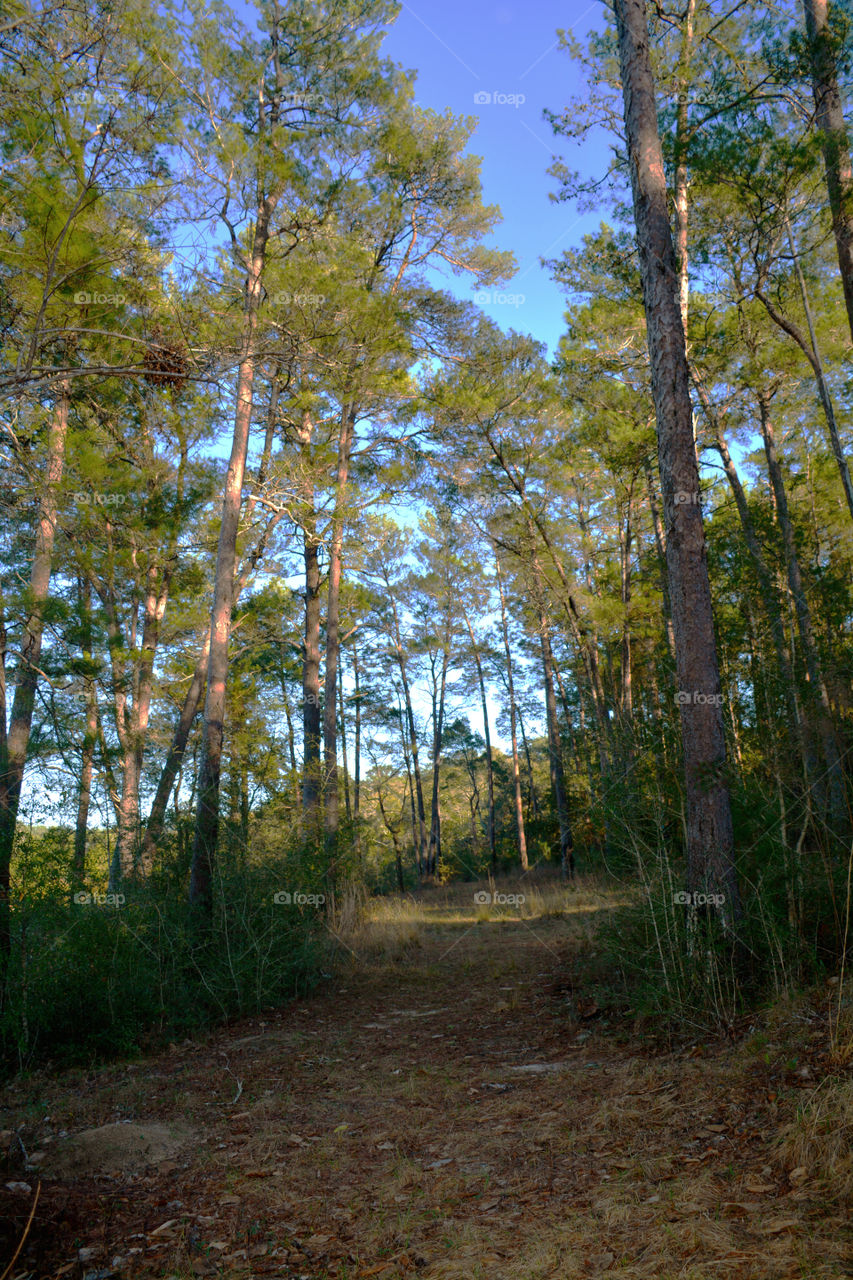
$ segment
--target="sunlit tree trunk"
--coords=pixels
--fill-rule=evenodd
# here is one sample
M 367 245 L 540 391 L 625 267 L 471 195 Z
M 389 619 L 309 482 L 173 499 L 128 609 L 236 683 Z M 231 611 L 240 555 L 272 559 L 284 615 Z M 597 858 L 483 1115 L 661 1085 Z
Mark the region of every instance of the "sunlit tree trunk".
M 553 655 L 551 641 L 551 630 L 545 598 L 545 589 L 538 557 L 534 549 L 532 556 L 533 587 L 539 626 L 539 634 L 543 671 L 551 780 L 558 820 L 561 876 L 567 878 L 574 875 L 573 841 L 562 757 L 562 746 L 557 715 L 553 668 Z M 532 522 L 529 527 L 532 544 L 534 536 Z
M 337 696 L 340 641 L 340 593 L 346 494 L 356 411 L 348 404 L 342 409 L 332 527 L 329 551 L 324 682 L 323 729 L 324 763 L 323 790 L 324 824 L 327 858 L 334 859 L 337 845 L 339 821 L 339 774 L 337 760 Z
M 127 698 L 124 677 L 127 665 L 125 658 L 115 661 L 120 637 L 114 601 L 101 596 L 108 613 L 108 624 L 112 640 L 113 678 L 116 699 L 116 726 L 122 757 L 122 787 L 118 815 L 118 833 L 110 870 L 110 888 L 113 892 L 121 879 L 137 874 L 141 840 L 139 791 L 153 688 L 154 663 L 170 588 L 171 568 L 152 565 L 149 569 L 145 599 L 141 646 L 132 676 L 132 698 Z
M 412 704 L 405 653 L 402 641 L 397 606 L 390 582 L 386 576 L 385 583 L 389 602 L 391 606 L 394 631 L 392 638 L 395 656 L 399 667 L 409 736 L 409 747 L 415 784 L 418 823 L 417 860 L 424 874 L 428 874 L 428 848 L 422 779 L 420 768 L 418 743 Z
M 228 469 L 224 490 L 211 615 L 209 654 L 190 886 L 190 902 L 208 912 L 212 910 L 213 871 L 215 863 L 219 821 L 219 792 L 226 703 L 226 688 L 237 553 L 237 542 L 245 471 L 252 419 L 257 316 L 262 294 L 262 280 L 275 195 L 264 197 L 257 211 L 246 290 L 243 350 L 237 377 L 235 421 Z
M 449 609 L 445 617 L 445 622 L 442 649 L 441 672 L 439 680 L 438 698 L 433 700 L 433 734 L 431 820 L 427 859 L 428 873 L 435 876 L 439 873 L 441 858 L 441 822 L 439 780 L 441 763 L 447 678 L 450 656 L 450 641 L 451 623 Z
M 501 610 L 501 626 L 506 660 L 507 682 L 509 701 L 513 780 L 514 802 L 519 855 L 522 871 L 528 871 L 528 859 L 517 735 L 517 713 L 512 658 L 509 637 L 505 593 L 497 548 L 493 546 Z
M 321 612 L 319 551 L 312 517 L 304 531 L 305 592 L 305 614 L 303 680 L 303 786 L 302 790 L 304 835 L 307 842 L 314 846 L 319 839 L 321 828 L 321 769 L 320 746 L 321 737 L 320 688 L 320 616 Z
M 360 799 L 361 795 L 361 704 L 360 669 L 357 640 L 354 634 L 353 641 L 353 667 L 354 689 L 354 764 L 353 787 L 353 810 L 354 832 L 357 859 L 360 867 L 361 860 Z
M 681 317 L 677 265 L 669 217 L 665 172 L 659 135 L 646 10 L 644 0 L 616 0 L 615 12 L 618 35 L 628 155 L 642 279 L 658 437 L 658 454 L 666 529 L 668 576 L 674 629 L 686 788 L 688 890 L 723 896 L 720 917 L 730 923 L 742 915 L 734 864 L 734 842 L 728 785 L 723 710 L 701 510 L 684 330 Z
M 477 642 L 467 611 L 461 606 L 469 637 L 478 681 L 484 725 L 488 802 L 488 841 L 491 867 L 497 868 L 495 817 L 493 762 L 491 748 L 491 737 L 485 684 L 481 659 Z
M 63 380 L 50 419 L 47 455 L 29 583 L 29 614 L 24 625 L 15 689 L 8 729 L 4 739 L 0 739 L 3 750 L 0 760 L 0 1004 L 4 998 L 6 969 L 10 947 L 10 871 L 20 800 L 34 711 L 44 626 L 43 615 L 49 592 L 56 531 L 58 490 L 63 474 L 68 427 L 70 396 L 68 382 Z
M 676 223 L 675 247 L 679 281 L 679 305 L 685 337 L 688 331 L 689 297 L 689 264 L 688 241 L 689 213 L 689 177 L 686 156 L 689 124 L 688 115 L 688 91 L 691 59 L 694 36 L 694 24 L 696 0 L 688 0 L 682 19 L 681 42 L 677 75 L 677 92 L 674 191 L 674 204 Z
M 838 75 L 832 34 L 829 29 L 829 0 L 802 0 L 811 57 L 813 89 L 816 112 L 815 122 L 820 132 L 837 255 L 844 293 L 850 331 L 853 339 L 853 168 L 838 81 Z
M 85 690 L 85 731 L 82 745 L 72 868 L 72 879 L 76 886 L 82 884 L 85 876 L 85 865 L 88 829 L 88 821 L 91 799 L 95 752 L 98 739 L 98 719 L 97 690 L 94 676 L 91 671 L 84 676 Z M 78 583 L 82 624 L 87 637 L 82 649 L 91 667 L 93 659 L 91 639 L 91 592 L 88 582 L 82 579 Z
M 815 638 L 811 612 L 805 593 L 784 481 L 776 447 L 775 434 L 769 412 L 769 397 L 763 392 L 758 394 L 760 421 L 769 475 L 775 497 L 776 513 L 784 545 L 788 584 L 795 610 L 797 626 L 808 677 L 808 682 L 827 773 L 829 820 L 836 835 L 844 834 L 847 826 L 843 773 L 840 754 L 833 726 L 828 694 Z
M 770 623 L 779 674 L 779 681 L 786 708 L 789 732 L 793 741 L 798 743 L 804 766 L 808 755 L 801 724 L 798 717 L 795 699 L 795 678 L 786 642 L 778 594 L 755 531 L 746 496 L 726 441 L 722 423 L 701 380 L 694 378 L 700 400 L 712 431 L 713 439 L 734 498 L 743 535 L 760 585 L 763 605 Z
M 346 722 L 342 678 L 338 682 L 338 710 L 340 727 L 341 745 L 343 757 L 343 777 L 345 800 L 345 809 L 348 822 L 352 824 L 352 811 L 350 787 L 350 780 L 346 731 Z

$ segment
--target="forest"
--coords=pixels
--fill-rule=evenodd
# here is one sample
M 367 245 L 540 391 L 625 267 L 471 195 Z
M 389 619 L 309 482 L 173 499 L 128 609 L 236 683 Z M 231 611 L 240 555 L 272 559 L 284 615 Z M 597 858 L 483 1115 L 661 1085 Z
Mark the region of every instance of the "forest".
M 54 0 L 6 0 L 0 24 L 0 1053 L 6 1078 L 146 1052 L 307 997 L 327 983 L 367 914 L 453 892 L 510 918 L 523 901 L 552 893 L 569 913 L 594 883 L 609 899 L 585 955 L 600 984 L 591 1003 L 673 1039 L 734 1036 L 763 1010 L 820 989 L 834 1071 L 853 1061 L 849 981 L 853 806 L 853 166 L 850 142 L 853 12 L 846 0 L 621 0 L 597 6 L 597 31 L 556 35 L 585 88 L 549 109 L 552 201 L 596 214 L 597 228 L 543 261 L 565 298 L 559 346 L 492 318 L 485 303 L 518 290 L 514 255 L 501 247 L 501 209 L 486 202 L 471 116 L 419 106 L 416 78 L 382 51 L 394 0 Z M 576 147 L 591 135 L 607 138 L 594 175 L 574 169 Z

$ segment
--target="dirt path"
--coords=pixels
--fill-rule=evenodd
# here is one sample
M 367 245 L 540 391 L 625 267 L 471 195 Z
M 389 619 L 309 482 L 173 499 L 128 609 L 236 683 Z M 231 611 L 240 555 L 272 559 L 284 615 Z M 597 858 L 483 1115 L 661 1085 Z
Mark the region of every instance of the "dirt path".
M 11 1277 L 118 1277 L 265 1276 L 282 1278 L 463 1277 L 467 1280 L 538 1280 L 545 1277 L 740 1278 L 847 1277 L 842 1215 L 804 1169 L 791 1178 L 776 1150 L 782 1099 L 741 1048 L 639 1057 L 583 990 L 572 989 L 568 976 L 602 900 L 582 890 L 565 916 L 530 917 L 450 905 L 436 894 L 421 913 L 426 923 L 389 920 L 375 924 L 319 995 L 263 1020 L 252 1020 L 143 1062 L 21 1083 L 6 1091 L 7 1123 L 48 1155 L 62 1147 L 61 1133 L 125 1121 L 183 1128 L 176 1153 L 133 1172 L 44 1179 L 35 1224 Z M 12 1240 L 25 1221 L 33 1198 L 22 1190 L 0 1192 Z M 14 1175 L 34 1187 L 34 1174 Z

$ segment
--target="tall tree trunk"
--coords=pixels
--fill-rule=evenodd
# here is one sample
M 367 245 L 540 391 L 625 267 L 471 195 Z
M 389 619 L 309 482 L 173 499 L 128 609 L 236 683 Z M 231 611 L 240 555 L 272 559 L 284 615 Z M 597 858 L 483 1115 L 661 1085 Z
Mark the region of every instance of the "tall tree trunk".
M 832 399 L 824 368 L 808 292 L 798 253 L 795 246 L 789 221 L 786 218 L 786 232 L 805 313 L 809 335 L 809 342 L 812 354 L 812 365 L 830 437 L 831 446 L 844 491 L 849 513 L 853 519 L 853 486 L 847 461 L 843 451 Z
M 405 887 L 401 851 L 397 831 L 388 818 L 384 803 L 381 784 L 377 788 L 377 798 L 383 822 L 392 839 L 395 861 L 398 890 L 401 895 L 405 893 Z
M 82 746 L 72 868 L 72 878 L 75 885 L 82 885 L 85 877 L 85 862 L 95 751 L 98 739 L 98 718 L 97 689 L 93 673 L 91 669 L 85 676 L 85 703 L 86 713 L 84 737 Z M 83 627 L 86 634 L 83 650 L 90 667 L 94 666 L 91 638 L 91 590 L 86 579 L 80 579 L 78 586 Z
M 201 649 L 173 732 L 173 736 L 163 765 L 142 842 L 140 853 L 140 874 L 144 876 L 150 874 L 158 844 L 163 834 L 168 803 L 181 770 L 185 751 L 191 729 L 199 708 L 204 690 L 210 650 L 210 623 L 208 623 Z M 235 605 L 251 574 L 262 557 L 270 536 L 283 516 L 277 514 L 269 522 L 244 563 L 234 589 L 234 601 Z M 247 510 L 255 505 L 251 499 L 247 505 Z
M 252 419 L 257 319 L 271 219 L 277 196 L 267 195 L 258 208 L 253 239 L 250 268 L 246 280 L 246 302 L 242 355 L 237 378 L 235 419 L 230 459 L 224 490 L 211 615 L 209 657 L 189 897 L 191 903 L 208 913 L 212 911 L 213 878 L 219 823 L 219 794 L 226 700 L 229 646 L 234 595 L 238 535 L 244 477 Z
M 293 721 L 293 713 L 288 690 L 284 658 L 284 643 L 281 644 L 281 652 L 280 679 L 282 695 L 282 703 L 285 714 L 287 730 L 288 748 L 291 772 L 295 779 L 297 772 L 297 765 L 295 745 L 295 733 Z
M 324 773 L 323 783 L 324 825 L 327 858 L 332 862 L 336 852 L 339 823 L 339 785 L 337 755 L 337 696 L 340 635 L 340 592 L 346 493 L 356 412 L 351 403 L 343 407 L 341 416 L 334 509 L 332 519 L 329 559 L 326 627 L 324 704 L 323 717 Z
M 313 847 L 319 841 L 321 828 L 321 770 L 320 747 L 321 726 L 320 703 L 320 583 L 319 548 L 312 522 L 304 531 L 305 595 L 305 618 L 303 680 L 303 825 L 306 842 Z
M 353 639 L 353 662 L 355 710 L 354 715 L 354 766 L 353 789 L 353 813 L 355 846 L 358 864 L 361 869 L 360 795 L 361 791 L 361 705 L 360 670 L 356 635 Z
M 245 856 L 248 849 L 249 838 L 250 804 L 248 776 L 248 746 L 240 762 L 240 778 L 239 801 L 241 847 Z
M 851 335 L 853 339 L 853 168 L 838 82 L 836 56 L 828 23 L 828 0 L 802 0 L 811 57 L 813 89 L 816 111 L 815 123 L 820 131 L 827 185 L 837 253 Z
M 689 125 L 688 116 L 688 90 L 694 31 L 694 23 L 696 0 L 688 0 L 682 21 L 682 35 L 677 74 L 677 104 L 675 150 L 674 205 L 676 220 L 675 249 L 679 280 L 679 306 L 686 343 L 688 329 L 689 293 L 689 260 L 688 247 L 689 177 L 686 157 Z
M 620 717 L 624 743 L 626 773 L 630 771 L 634 756 L 634 724 L 630 614 L 631 592 L 631 548 L 633 539 L 632 516 L 633 494 L 629 495 L 624 531 L 620 522 L 621 601 L 624 610 L 621 643 L 620 686 Z
M 562 746 L 557 715 L 553 670 L 553 658 L 550 634 L 550 621 L 548 617 L 543 579 L 537 553 L 533 550 L 532 561 L 535 601 L 538 615 L 545 695 L 551 781 L 558 818 L 561 878 L 574 877 L 574 864 L 573 843 L 562 756 Z M 534 536 L 533 528 L 531 523 L 529 529 L 532 544 Z
M 539 804 L 536 790 L 529 745 L 524 726 L 523 713 L 519 705 L 517 711 L 528 775 L 530 813 L 534 819 L 539 817 Z
M 118 817 L 118 832 L 110 874 L 110 890 L 115 891 L 120 879 L 137 874 L 141 840 L 139 794 L 145 742 L 148 727 L 153 686 L 154 663 L 170 588 L 172 568 L 169 564 L 161 571 L 158 565 L 150 565 L 147 577 L 141 645 L 134 667 L 130 705 L 123 689 L 116 701 L 116 725 L 122 752 L 122 789 Z M 114 600 L 102 592 L 102 600 L 107 608 L 111 635 L 120 639 Z M 114 665 L 114 688 L 117 692 L 123 685 L 124 659 L 119 668 Z M 114 644 L 111 656 L 117 651 Z
M 388 598 L 392 608 L 394 652 L 400 672 L 409 737 L 409 746 L 415 783 L 418 819 L 418 836 L 417 859 L 425 874 L 429 874 L 428 865 L 428 848 L 422 779 L 419 762 L 419 751 L 406 664 L 405 652 L 403 647 L 396 602 L 389 580 L 386 576 L 385 581 Z
M 842 765 L 833 725 L 830 705 L 815 638 L 810 608 L 805 594 L 784 482 L 776 448 L 775 435 L 769 412 L 769 395 L 760 391 L 758 398 L 761 428 L 769 474 L 776 502 L 776 513 L 784 545 L 788 584 L 794 606 L 817 729 L 821 742 L 828 780 L 829 822 L 835 834 L 840 837 L 846 833 L 847 823 Z
M 338 709 L 340 724 L 340 731 L 343 760 L 343 776 L 345 799 L 345 809 L 348 822 L 352 824 L 352 813 L 350 789 L 350 779 L 348 763 L 345 711 L 342 678 L 338 682 Z
M 556 682 L 557 690 L 562 708 L 573 761 L 577 770 L 580 771 L 581 764 L 572 722 L 571 709 L 565 685 L 557 663 L 553 668 L 553 672 Z
M 616 0 L 615 11 L 619 42 L 626 132 L 657 424 L 659 465 L 667 536 L 667 562 L 676 651 L 686 783 L 688 890 L 724 896 L 719 916 L 730 924 L 742 915 L 733 857 L 734 842 L 726 766 L 725 731 L 701 510 L 685 339 L 680 310 L 677 266 L 668 211 L 665 172 L 658 128 L 645 0 Z
M 204 689 L 209 656 L 210 632 L 208 628 L 173 734 L 167 755 L 163 765 L 154 799 L 152 803 L 140 854 L 140 870 L 143 875 L 150 873 L 156 852 L 156 848 L 163 834 L 168 803 L 181 767 L 189 735 L 200 705 Z
M 506 661 L 507 681 L 509 695 L 514 801 L 520 865 L 524 873 L 528 870 L 528 859 L 517 736 L 517 714 L 512 659 L 509 636 L 505 594 L 497 547 L 493 542 L 494 554 L 501 609 L 501 623 Z
M 39 499 L 39 513 L 28 594 L 30 612 L 24 626 L 10 721 L 5 740 L 0 739 L 3 750 L 0 760 L 0 1006 L 4 1000 L 6 971 L 11 944 L 9 891 L 11 862 L 16 832 L 18 811 L 33 718 L 43 634 L 43 613 L 49 592 L 57 517 L 57 492 L 63 473 L 68 426 L 70 394 L 67 380 L 62 381 L 50 421 L 48 447 L 43 487 Z
M 669 586 L 667 569 L 666 538 L 655 489 L 651 460 L 647 459 L 645 465 L 645 472 L 650 511 L 652 518 L 656 546 L 660 568 L 660 580 L 664 611 L 665 633 L 668 654 L 674 669 L 675 663 L 675 644 L 669 593 Z
M 449 612 L 446 616 L 438 702 L 437 708 L 433 699 L 434 709 L 432 767 L 432 801 L 430 831 L 428 851 L 428 874 L 435 876 L 439 873 L 441 858 L 441 824 L 439 782 L 442 748 L 447 673 L 449 664 L 451 622 Z
M 798 743 L 804 766 L 808 753 L 795 701 L 795 678 L 786 642 L 779 598 L 753 524 L 746 496 L 734 462 L 728 449 L 722 423 L 701 380 L 694 374 L 693 379 L 702 405 L 713 434 L 713 439 L 734 498 L 744 539 L 755 569 L 773 638 L 782 694 L 785 702 L 789 730 L 792 740 Z
M 755 295 L 776 325 L 791 337 L 806 357 L 813 370 L 819 397 L 829 433 L 832 451 L 838 468 L 849 512 L 853 518 L 853 488 L 847 462 L 843 452 L 832 400 L 824 372 L 805 283 L 789 228 L 788 235 L 811 337 L 806 337 L 795 322 L 782 313 L 761 287 L 755 287 Z
M 398 718 L 401 735 L 401 742 L 407 777 L 410 805 L 413 849 L 418 876 L 420 880 L 426 873 L 421 858 L 421 846 L 416 811 L 415 792 L 413 778 L 408 731 L 408 724 L 400 698 L 399 690 L 394 686 L 397 692 Z
M 491 865 L 494 871 L 497 866 L 493 765 L 487 700 L 481 660 L 476 640 L 467 611 L 462 607 L 462 611 L 470 639 L 478 681 L 484 725 L 484 736 L 485 740 L 488 800 L 488 840 Z

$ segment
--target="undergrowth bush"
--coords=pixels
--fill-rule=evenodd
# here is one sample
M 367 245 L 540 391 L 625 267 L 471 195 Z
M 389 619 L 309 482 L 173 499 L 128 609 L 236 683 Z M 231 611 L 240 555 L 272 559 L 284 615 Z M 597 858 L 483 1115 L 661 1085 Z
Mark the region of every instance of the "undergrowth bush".
M 164 1037 L 172 1037 L 274 1006 L 309 990 L 318 971 L 325 933 L 324 904 L 296 900 L 322 895 L 322 888 L 295 874 L 291 862 L 246 868 L 220 875 L 209 925 L 192 916 L 183 891 L 155 884 L 123 886 L 124 903 L 77 902 L 69 889 L 18 895 L 12 909 L 12 941 L 5 1006 L 0 1017 L 0 1050 L 5 1073 L 47 1062 L 63 1064 L 134 1053 Z M 275 901 L 289 892 L 293 901 Z
M 740 876 L 744 916 L 734 936 L 714 915 L 698 916 L 679 901 L 685 875 L 683 863 L 660 852 L 653 861 L 641 856 L 632 900 L 603 921 L 600 932 L 601 965 L 638 1015 L 654 1018 L 656 1027 L 716 1029 L 729 1025 L 740 1012 L 769 998 L 790 993 L 817 980 L 839 967 L 843 950 L 843 928 L 844 868 L 838 862 L 828 875 L 822 862 L 804 860 L 800 873 L 800 893 L 793 899 L 785 866 L 789 850 L 768 848 L 760 871 L 754 866 Z

